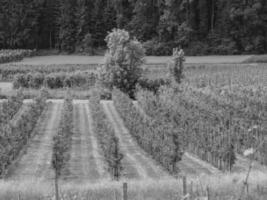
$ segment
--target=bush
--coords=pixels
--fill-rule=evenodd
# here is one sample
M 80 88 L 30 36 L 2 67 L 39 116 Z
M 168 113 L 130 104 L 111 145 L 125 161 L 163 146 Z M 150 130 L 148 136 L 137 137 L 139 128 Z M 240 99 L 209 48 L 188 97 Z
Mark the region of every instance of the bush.
M 154 80 L 143 78 L 141 79 L 140 79 L 138 83 L 139 83 L 139 86 L 143 89 L 145 89 L 151 91 L 155 94 L 158 92 L 160 87 L 164 85 L 168 85 L 170 84 L 170 80 L 166 79 L 156 79 Z
M 43 85 L 44 79 L 44 75 L 40 73 L 36 73 L 34 76 L 33 75 L 29 81 L 29 87 L 31 88 L 38 89 Z
M 21 87 L 24 88 L 31 88 L 38 89 L 44 86 L 51 89 L 56 89 L 66 87 L 70 88 L 73 87 L 91 87 L 95 85 L 96 80 L 96 76 L 94 73 L 88 72 L 84 72 L 76 71 L 78 72 L 68 73 L 53 73 L 47 74 L 37 73 L 19 74 L 15 76 L 13 83 L 13 87 L 16 89 Z
M 172 50 L 175 46 L 176 45 L 172 42 L 168 42 L 164 43 L 158 41 L 154 39 L 155 40 L 151 40 L 144 43 L 143 45 L 145 49 L 146 53 L 146 55 L 154 55 L 159 56 L 170 55 L 172 54 Z
M 25 75 L 21 74 L 17 74 L 14 78 L 13 85 L 14 89 L 17 89 L 21 87 L 26 88 L 28 88 L 28 83 L 26 79 L 24 78 L 26 78 Z
M 33 56 L 36 52 L 36 50 L 31 50 L 17 49 L 13 50 L 9 49 L 2 49 L 4 50 L 0 50 L 0 63 L 4 63 L 18 61 L 22 60 L 24 57 Z

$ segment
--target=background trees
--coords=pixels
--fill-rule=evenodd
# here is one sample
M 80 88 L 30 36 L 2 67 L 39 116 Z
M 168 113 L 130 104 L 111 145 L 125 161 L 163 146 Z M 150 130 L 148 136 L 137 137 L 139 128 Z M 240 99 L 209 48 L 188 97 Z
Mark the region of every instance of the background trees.
M 87 48 L 81 48 L 82 42 L 87 34 L 90 33 L 92 38 L 91 44 L 94 48 L 105 46 L 104 39 L 108 31 L 110 31 L 114 28 L 121 28 L 125 29 L 137 37 L 140 41 L 144 42 L 148 54 L 157 54 L 155 55 L 171 54 L 172 48 L 182 44 L 187 54 L 223 54 L 246 53 L 264 53 L 267 49 L 267 2 L 264 0 L 235 0 L 231 1 L 225 0 L 145 0 L 101 0 L 97 1 L 89 0 L 14 0 L 2 0 L 0 3 L 0 48 L 36 48 L 40 49 L 55 48 L 66 52 L 82 51 Z

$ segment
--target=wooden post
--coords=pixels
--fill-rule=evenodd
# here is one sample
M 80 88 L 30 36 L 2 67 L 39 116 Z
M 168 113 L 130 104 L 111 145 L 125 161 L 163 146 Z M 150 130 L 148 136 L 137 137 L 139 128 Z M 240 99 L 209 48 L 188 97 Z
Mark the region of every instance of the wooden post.
M 190 196 L 191 195 L 194 193 L 193 189 L 194 191 L 193 186 L 193 181 L 191 181 L 189 191 Z
M 118 200 L 118 193 L 116 188 L 114 191 L 114 199 L 117 200 Z
M 183 176 L 183 195 L 185 196 L 187 193 L 187 183 L 186 176 Z
M 127 200 L 128 198 L 127 191 L 128 187 L 127 189 L 127 183 L 123 183 L 123 200 Z
M 59 200 L 59 196 L 58 183 L 58 174 L 56 169 L 55 171 L 55 199 L 58 200 Z
M 207 189 L 207 200 L 208 200 L 212 199 L 210 197 L 210 190 L 208 186 Z

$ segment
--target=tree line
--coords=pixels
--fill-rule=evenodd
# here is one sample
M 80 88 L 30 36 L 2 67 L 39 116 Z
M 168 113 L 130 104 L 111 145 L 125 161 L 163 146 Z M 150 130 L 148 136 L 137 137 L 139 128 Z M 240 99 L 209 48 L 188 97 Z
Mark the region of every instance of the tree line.
M 128 31 L 144 44 L 147 54 L 164 55 L 172 53 L 172 48 L 180 45 L 185 49 L 187 54 L 226 54 L 249 53 L 264 53 L 267 49 L 267 2 L 262 0 L 149 0 L 39 0 L 0 0 L 0 48 L 27 48 L 46 49 L 51 48 L 66 52 L 73 52 L 86 51 L 90 53 L 95 53 L 92 49 L 105 46 L 104 39 L 108 32 L 115 28 L 125 29 Z

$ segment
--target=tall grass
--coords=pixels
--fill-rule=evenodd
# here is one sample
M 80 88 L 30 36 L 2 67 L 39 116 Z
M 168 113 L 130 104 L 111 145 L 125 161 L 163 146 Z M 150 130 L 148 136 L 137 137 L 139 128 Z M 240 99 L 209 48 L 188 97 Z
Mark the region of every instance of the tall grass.
M 60 182 L 60 192 L 62 200 L 95 200 L 110 200 L 121 199 L 122 193 L 122 182 L 128 182 L 128 194 L 129 200 L 167 200 L 182 199 L 182 179 L 166 179 L 161 181 L 149 180 L 142 181 L 134 180 L 122 180 L 118 182 L 112 181 L 103 181 L 92 184 L 88 179 L 88 183 L 66 182 Z M 204 176 L 204 175 L 197 178 L 192 178 L 188 177 L 188 190 L 191 194 L 193 200 L 197 197 L 206 196 L 207 192 L 206 188 L 209 187 L 210 191 L 211 199 L 222 200 L 238 199 L 245 176 L 245 174 L 227 174 L 229 175 Z M 22 200 L 38 200 L 43 199 L 52 200 L 54 196 L 53 182 L 41 182 L 30 180 L 26 180 L 22 182 L 12 181 L 0 181 L 0 200 L 12 200 L 20 198 Z M 267 188 L 263 188 L 267 186 L 267 175 L 260 172 L 253 172 L 250 177 L 249 182 L 249 197 L 242 199 L 267 200 Z M 258 189 L 256 188 L 262 188 L 262 191 Z

